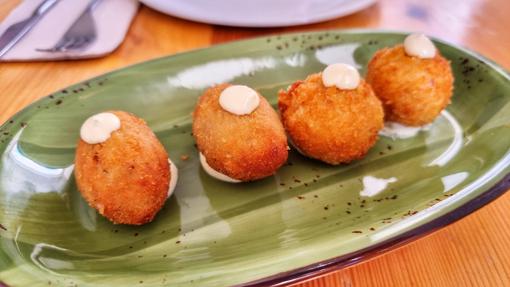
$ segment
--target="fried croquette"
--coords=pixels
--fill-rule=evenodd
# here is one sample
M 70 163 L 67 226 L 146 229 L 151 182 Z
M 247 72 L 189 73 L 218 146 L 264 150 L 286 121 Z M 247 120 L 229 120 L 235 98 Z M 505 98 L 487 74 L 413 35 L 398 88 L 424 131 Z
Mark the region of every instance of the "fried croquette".
M 216 171 L 233 179 L 243 181 L 251 181 L 263 178 L 271 175 L 286 162 L 288 155 L 287 139 L 282 125 L 277 114 L 264 97 L 257 94 L 260 100 L 258 105 L 251 113 L 243 115 L 237 115 L 227 111 L 220 105 L 220 96 L 224 90 L 232 85 L 224 83 L 207 89 L 200 98 L 193 113 L 193 135 L 196 141 L 198 149 L 204 156 L 208 165 Z
M 308 76 L 305 80 L 294 83 L 287 91 L 281 90 L 279 94 L 279 100 L 278 104 L 284 126 L 293 144 L 302 154 L 325 162 L 334 165 L 342 163 L 348 163 L 356 159 L 362 158 L 375 143 L 378 137 L 378 132 L 383 126 L 383 109 L 381 103 L 367 83 L 361 79 L 357 88 L 350 90 L 340 89 L 334 86 L 325 87 L 321 78 L 321 72 Z
M 368 65 L 366 80 L 372 87 L 377 97 L 382 101 L 385 111 L 386 120 L 393 121 L 412 126 L 420 126 L 432 122 L 450 102 L 452 94 L 454 80 L 449 62 L 436 51 L 435 56 L 429 60 L 407 55 L 403 45 L 398 45 L 392 48 L 385 48 L 376 52 Z
M 140 225 L 152 221 L 156 214 L 162 207 L 167 197 L 171 175 L 169 165 L 167 152 L 152 131 L 142 119 L 123 111 L 110 111 L 120 119 L 121 124 L 119 129 L 111 133 L 110 137 L 106 141 L 92 145 L 80 139 L 76 150 L 75 171 L 75 176 L 78 188 L 89 205 L 111 221 L 117 224 L 125 224 Z

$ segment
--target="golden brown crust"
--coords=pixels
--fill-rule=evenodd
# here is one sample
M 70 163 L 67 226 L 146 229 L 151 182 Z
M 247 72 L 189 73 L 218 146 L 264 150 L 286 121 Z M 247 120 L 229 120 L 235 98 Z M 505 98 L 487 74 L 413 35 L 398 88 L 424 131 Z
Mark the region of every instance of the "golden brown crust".
M 203 153 L 209 165 L 214 169 L 232 178 L 244 181 L 250 181 L 266 177 L 275 173 L 277 169 L 283 165 L 287 159 L 288 154 L 287 147 L 287 139 L 283 127 L 278 118 L 277 114 L 264 97 L 260 96 L 260 104 L 251 114 L 239 116 L 225 111 L 219 104 L 219 97 L 222 91 L 231 84 L 221 84 L 207 89 L 199 100 L 193 114 L 193 132 L 199 151 Z
M 405 52 L 403 45 L 399 45 L 392 48 L 382 49 L 375 53 L 368 65 L 367 80 L 372 87 L 376 95 L 383 103 L 387 120 L 400 122 L 407 125 L 418 126 L 432 122 L 445 107 L 450 103 L 453 87 L 453 77 L 449 62 L 437 52 L 435 57 L 431 59 L 424 59 L 408 56 Z
M 115 223 L 139 225 L 152 221 L 157 212 L 161 209 L 167 197 L 170 175 L 168 156 L 164 148 L 152 131 L 142 119 L 123 111 L 109 111 L 121 119 L 121 128 L 113 132 L 108 140 L 99 144 L 88 144 L 80 139 L 76 150 L 75 175 L 78 188 L 90 206 L 96 209 L 104 216 Z
M 335 87 L 325 87 L 322 82 L 321 73 L 309 75 L 305 81 L 299 81 L 295 83 L 286 91 L 279 91 L 279 107 L 282 118 L 283 124 L 294 144 L 301 152 L 310 157 L 332 164 L 346 163 L 364 156 L 375 143 L 378 137 L 378 132 L 383 126 L 383 109 L 381 103 L 377 98 L 368 84 L 363 79 L 357 89 L 351 90 L 341 90 Z

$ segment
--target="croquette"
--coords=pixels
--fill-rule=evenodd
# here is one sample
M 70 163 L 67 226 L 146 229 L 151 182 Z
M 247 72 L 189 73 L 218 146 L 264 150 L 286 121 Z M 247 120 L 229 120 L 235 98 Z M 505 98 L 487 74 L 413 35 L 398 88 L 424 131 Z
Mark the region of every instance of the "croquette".
M 368 64 L 368 71 L 366 77 L 367 82 L 371 85 L 376 95 L 383 103 L 387 121 L 393 121 L 412 126 L 419 126 L 431 123 L 450 102 L 452 94 L 454 80 L 449 62 L 437 50 L 434 57 L 425 59 L 407 55 L 403 44 L 390 48 L 385 48 L 377 51 Z
M 170 179 L 173 175 L 170 172 L 167 152 L 152 131 L 142 119 L 123 111 L 110 111 L 120 119 L 120 129 L 114 131 L 106 141 L 95 144 L 90 144 L 80 139 L 76 150 L 75 171 L 76 182 L 79 190 L 89 205 L 112 222 L 120 224 L 140 225 L 152 221 L 156 214 L 162 207 L 167 198 Z
M 243 115 L 237 115 L 225 110 L 219 103 L 220 95 L 224 90 L 232 85 L 224 83 L 212 87 L 206 90 L 199 100 L 193 113 L 193 135 L 196 141 L 198 149 L 204 156 L 208 165 L 216 171 L 233 179 L 243 181 L 252 181 L 272 175 L 286 162 L 288 155 L 288 146 L 285 132 L 277 114 L 264 97 L 257 93 L 259 100 L 259 104 L 251 113 Z
M 283 124 L 294 146 L 304 155 L 334 165 L 345 163 L 362 158 L 375 143 L 378 137 L 378 132 L 383 126 L 383 109 L 380 101 L 374 94 L 371 88 L 362 78 L 355 89 L 345 90 L 333 86 L 325 87 L 322 80 L 322 72 L 308 76 L 304 81 L 298 81 L 291 85 L 287 91 L 280 90 L 278 104 Z

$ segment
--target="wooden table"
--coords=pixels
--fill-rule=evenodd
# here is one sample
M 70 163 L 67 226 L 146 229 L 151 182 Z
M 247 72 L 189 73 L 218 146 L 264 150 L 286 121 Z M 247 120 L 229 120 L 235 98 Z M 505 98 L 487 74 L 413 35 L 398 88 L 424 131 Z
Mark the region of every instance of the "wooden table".
M 132 25 L 125 41 L 113 54 L 100 59 L 76 61 L 36 63 L 0 63 L 0 122 L 3 122 L 23 107 L 41 97 L 69 85 L 114 69 L 153 58 L 233 40 L 283 32 L 341 28 L 358 28 L 362 27 L 420 31 L 475 50 L 501 64 L 505 69 L 510 69 L 510 14 L 510 0 L 434 0 L 430 1 L 408 0 L 380 0 L 377 4 L 363 11 L 347 17 L 318 24 L 297 27 L 270 29 L 248 29 L 214 26 L 182 20 L 159 13 L 142 6 Z M 300 287 L 323 286 L 510 286 L 510 249 L 508 244 L 510 237 L 510 192 L 464 219 L 426 237 L 372 260 L 296 285 Z M 4 18 L 20 0 L 0 0 L 0 19 Z

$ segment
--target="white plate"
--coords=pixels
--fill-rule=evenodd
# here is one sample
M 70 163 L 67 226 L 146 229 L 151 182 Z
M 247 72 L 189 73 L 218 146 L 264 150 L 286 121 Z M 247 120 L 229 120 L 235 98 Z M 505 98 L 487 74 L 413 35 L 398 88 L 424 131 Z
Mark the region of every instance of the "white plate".
M 221 25 L 247 27 L 270 27 L 298 25 L 319 22 L 351 14 L 372 5 L 377 0 L 253 0 L 249 1 L 243 0 L 139 0 L 148 6 L 161 12 L 175 16 L 195 21 Z

